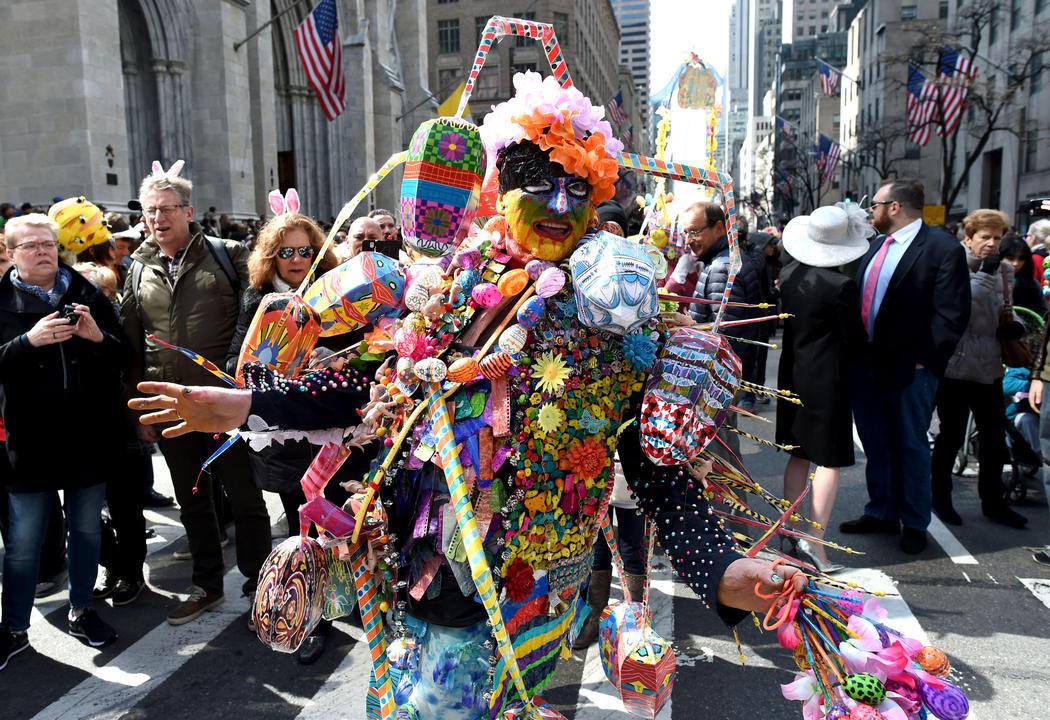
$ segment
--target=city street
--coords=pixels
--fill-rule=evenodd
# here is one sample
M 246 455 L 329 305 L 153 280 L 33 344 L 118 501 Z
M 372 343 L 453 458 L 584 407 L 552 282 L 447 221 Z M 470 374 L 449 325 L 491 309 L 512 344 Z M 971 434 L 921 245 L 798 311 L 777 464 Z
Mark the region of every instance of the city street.
M 148 592 L 129 607 L 100 611 L 120 632 L 119 642 L 101 651 L 90 649 L 65 633 L 65 593 L 37 602 L 30 634 L 33 650 L 16 657 L 0 677 L 3 696 L 0 718 L 48 720 L 90 718 L 160 719 L 187 717 L 204 720 L 252 716 L 261 720 L 363 718 L 369 659 L 360 629 L 338 621 L 326 652 L 317 664 L 305 668 L 291 656 L 267 651 L 247 628 L 247 599 L 237 597 L 243 577 L 233 568 L 227 575 L 225 605 L 195 622 L 179 627 L 168 626 L 163 617 L 189 585 L 190 564 L 172 560 L 172 549 L 185 546 L 176 511 L 146 512 L 158 536 L 149 542 Z M 928 550 L 916 558 L 900 554 L 895 539 L 884 536 L 836 538 L 866 554 L 844 559 L 852 570 L 843 576 L 890 594 L 884 601 L 893 626 L 941 647 L 953 662 L 953 680 L 968 693 L 972 706 L 971 718 L 1043 718 L 1046 688 L 1050 686 L 1050 572 L 1033 563 L 1023 546 L 1044 543 L 1050 533 L 1042 495 L 1019 508 L 1030 519 L 1029 530 L 1013 531 L 989 524 L 980 517 L 974 477 L 957 481 L 956 505 L 966 524 L 949 532 L 935 521 Z M 746 622 L 740 627 L 745 660 L 742 668 L 731 634 L 703 609 L 685 586 L 673 580 L 665 560 L 655 570 L 651 600 L 658 631 L 675 642 L 678 653 L 678 674 L 672 698 L 660 718 L 801 718 L 800 706 L 781 698 L 779 684 L 792 681 L 793 661 L 772 637 Z M 565 661 L 544 697 L 568 717 L 581 720 L 628 717 L 603 674 L 596 648 Z M 759 482 L 779 494 L 784 455 L 744 441 L 745 460 Z M 834 522 L 858 515 L 865 498 L 861 464 L 845 472 Z M 276 536 L 285 526 L 275 496 L 268 495 Z M 743 429 L 771 438 L 773 425 L 751 421 Z M 158 489 L 171 493 L 163 463 L 157 455 Z M 232 542 L 226 553 L 227 567 L 234 566 Z

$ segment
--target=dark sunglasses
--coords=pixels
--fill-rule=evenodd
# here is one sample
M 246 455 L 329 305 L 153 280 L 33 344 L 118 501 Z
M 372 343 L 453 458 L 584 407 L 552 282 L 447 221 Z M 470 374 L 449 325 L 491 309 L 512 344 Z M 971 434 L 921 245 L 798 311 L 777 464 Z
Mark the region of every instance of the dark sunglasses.
M 285 247 L 280 248 L 277 253 L 278 258 L 286 260 L 292 258 L 293 254 L 297 251 L 300 257 L 308 259 L 313 257 L 315 251 L 312 246 L 305 246 L 297 248 Z

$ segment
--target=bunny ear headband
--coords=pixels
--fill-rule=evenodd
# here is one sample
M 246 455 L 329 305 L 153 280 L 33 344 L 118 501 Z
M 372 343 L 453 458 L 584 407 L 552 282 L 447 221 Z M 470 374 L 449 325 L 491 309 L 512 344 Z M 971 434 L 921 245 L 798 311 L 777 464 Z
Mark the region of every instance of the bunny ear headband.
M 160 162 L 156 160 L 153 161 L 152 166 L 152 175 L 156 176 L 161 175 L 178 176 L 183 168 L 185 163 L 183 159 L 179 159 L 174 162 L 166 172 Z
M 282 196 L 281 192 L 276 189 L 271 191 L 268 195 L 268 199 L 270 207 L 277 216 L 286 213 L 298 213 L 300 208 L 300 200 L 297 192 L 295 188 L 289 188 L 286 194 Z

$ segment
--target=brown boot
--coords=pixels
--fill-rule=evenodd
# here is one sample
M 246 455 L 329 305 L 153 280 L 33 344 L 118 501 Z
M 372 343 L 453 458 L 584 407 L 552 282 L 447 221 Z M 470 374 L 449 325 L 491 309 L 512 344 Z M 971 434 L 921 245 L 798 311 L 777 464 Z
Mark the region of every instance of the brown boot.
M 573 645 L 573 649 L 584 650 L 597 641 L 601 614 L 607 606 L 609 599 L 612 574 L 612 570 L 599 570 L 591 572 L 590 582 L 588 590 L 588 605 L 591 611 Z
M 646 584 L 646 575 L 637 575 L 625 573 L 622 579 L 626 597 L 628 593 L 632 602 L 641 603 L 643 602 Z

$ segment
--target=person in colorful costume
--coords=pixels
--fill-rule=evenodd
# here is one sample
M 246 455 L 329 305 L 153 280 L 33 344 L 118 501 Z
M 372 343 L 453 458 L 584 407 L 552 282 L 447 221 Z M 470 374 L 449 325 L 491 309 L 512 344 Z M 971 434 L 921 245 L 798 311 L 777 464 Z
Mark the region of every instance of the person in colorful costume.
M 595 206 L 613 196 L 619 147 L 602 115 L 579 91 L 531 73 L 515 76 L 517 96 L 493 109 L 480 130 L 488 152 L 494 155 L 499 185 L 496 216 L 433 266 L 410 268 L 404 302 L 411 311 L 392 337 L 400 359 L 373 384 L 327 370 L 296 380 L 257 384 L 255 390 L 229 390 L 144 382 L 139 389 L 158 396 L 133 402 L 135 408 L 157 410 L 143 422 L 182 422 L 165 433 L 226 430 L 245 425 L 316 431 L 408 412 L 418 381 L 461 383 L 447 398 L 459 458 L 499 597 L 499 607 L 529 696 L 545 688 L 584 611 L 580 593 L 590 572 L 592 548 L 612 483 L 612 457 L 618 446 L 624 472 L 678 575 L 730 625 L 770 603 L 753 592 L 758 583 L 769 596 L 804 579 L 791 567 L 772 574 L 766 562 L 743 557 L 704 501 L 700 483 L 683 468 L 653 465 L 641 451 L 637 424 L 621 427 L 638 414 L 645 378 L 666 331 L 655 316 L 627 335 L 584 325 L 566 260 L 582 243 L 603 241 L 587 232 L 596 225 Z M 443 475 L 439 422 L 433 417 L 416 425 L 410 439 L 388 466 L 380 491 L 397 553 L 395 600 L 419 656 L 398 689 L 399 718 L 497 718 L 518 699 L 480 602 Z M 448 294 L 423 294 L 434 282 L 435 267 L 455 279 Z M 499 335 L 499 350 L 474 359 L 487 338 Z M 501 291 L 491 303 L 482 297 L 489 288 Z M 529 278 L 535 280 L 536 297 L 525 291 Z

